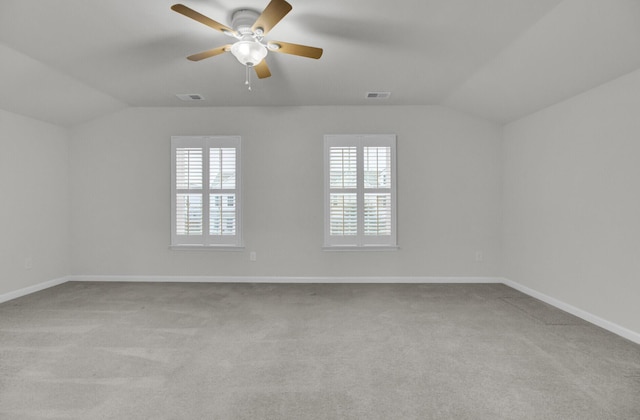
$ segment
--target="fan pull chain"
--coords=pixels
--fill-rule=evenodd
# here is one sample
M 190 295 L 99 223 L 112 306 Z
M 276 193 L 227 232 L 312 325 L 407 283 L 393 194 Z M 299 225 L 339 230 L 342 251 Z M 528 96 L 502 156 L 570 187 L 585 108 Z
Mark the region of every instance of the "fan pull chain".
M 245 80 L 245 84 L 250 92 L 252 90 L 251 86 L 250 77 L 250 67 L 252 67 L 252 66 L 248 64 L 246 65 L 245 66 L 246 71 Z

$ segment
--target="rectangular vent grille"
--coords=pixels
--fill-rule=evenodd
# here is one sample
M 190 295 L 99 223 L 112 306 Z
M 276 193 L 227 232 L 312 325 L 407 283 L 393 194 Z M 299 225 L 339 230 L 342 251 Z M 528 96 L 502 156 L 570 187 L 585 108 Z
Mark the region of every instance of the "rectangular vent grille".
M 367 92 L 366 97 L 368 99 L 386 99 L 390 97 L 391 92 Z
M 200 101 L 205 100 L 203 96 L 199 94 L 176 94 L 176 96 L 180 99 L 184 101 Z

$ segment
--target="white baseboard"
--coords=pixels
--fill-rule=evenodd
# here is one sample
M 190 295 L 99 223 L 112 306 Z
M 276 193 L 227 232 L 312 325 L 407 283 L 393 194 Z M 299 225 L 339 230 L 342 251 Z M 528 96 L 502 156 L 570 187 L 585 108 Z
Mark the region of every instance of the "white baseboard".
M 1 303 L 21 297 L 52 287 L 62 284 L 68 281 L 68 277 L 61 277 L 24 288 L 3 294 L 0 294 L 0 303 Z
M 422 277 L 418 276 L 396 277 L 370 277 L 364 276 L 342 277 L 310 277 L 288 276 L 150 276 L 88 275 L 74 275 L 68 277 L 68 281 L 125 282 L 166 282 L 223 283 L 301 283 L 305 284 L 312 283 L 373 283 L 382 284 L 405 283 L 447 283 L 451 284 L 472 283 L 476 284 L 485 283 L 502 283 L 502 279 L 497 277 Z
M 402 283 L 409 284 L 462 284 L 466 283 L 473 284 L 502 283 L 525 294 L 540 300 L 640 345 L 640 334 L 547 295 L 508 279 L 497 277 L 423 277 L 419 276 L 405 277 L 368 277 L 364 276 L 344 277 L 308 277 L 254 276 L 156 276 L 96 275 L 73 275 L 55 279 L 10 292 L 0 295 L 0 303 L 14 299 L 71 281 L 114 282 L 166 282 L 229 283 L 299 283 L 303 284 L 318 283 L 353 283 L 362 284 L 366 283 L 387 284 Z
M 583 310 L 573 306 L 547 295 L 508 279 L 502 279 L 502 283 L 532 297 L 540 300 L 591 323 L 640 345 L 640 333 L 635 332 Z

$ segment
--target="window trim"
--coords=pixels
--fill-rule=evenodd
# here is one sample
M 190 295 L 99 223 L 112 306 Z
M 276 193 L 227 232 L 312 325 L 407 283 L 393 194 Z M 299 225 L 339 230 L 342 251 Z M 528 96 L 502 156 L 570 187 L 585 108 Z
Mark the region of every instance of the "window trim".
M 393 251 L 399 249 L 397 243 L 397 175 L 396 134 L 346 134 L 336 135 L 324 135 L 324 147 L 323 151 L 324 165 L 324 251 Z M 370 236 L 364 235 L 364 196 L 366 192 L 372 190 L 364 188 L 364 147 L 390 147 L 391 183 L 389 190 L 391 197 L 391 236 Z M 330 192 L 341 192 L 341 189 L 330 189 L 330 147 L 357 147 L 356 158 L 357 186 L 354 192 L 357 194 L 357 236 L 330 236 Z
M 239 250 L 244 248 L 243 239 L 243 232 L 242 159 L 241 136 L 171 136 L 171 165 L 170 230 L 170 242 L 169 249 L 176 250 Z M 201 148 L 203 152 L 202 185 L 203 221 L 203 234 L 199 236 L 187 237 L 183 235 L 177 235 L 176 223 L 177 209 L 176 156 L 177 148 L 188 147 Z M 235 175 L 235 185 L 236 231 L 236 235 L 209 235 L 209 207 L 210 195 L 220 193 L 220 190 L 211 190 L 209 186 L 210 178 L 209 173 L 210 169 L 209 160 L 211 148 L 236 148 Z

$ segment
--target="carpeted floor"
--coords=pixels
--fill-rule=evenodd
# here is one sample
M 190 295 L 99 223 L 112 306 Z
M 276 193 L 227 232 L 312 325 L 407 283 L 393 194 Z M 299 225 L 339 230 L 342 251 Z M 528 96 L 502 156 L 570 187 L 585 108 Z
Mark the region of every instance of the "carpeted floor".
M 71 282 L 0 305 L 0 419 L 438 419 L 640 419 L 640 350 L 639 346 L 500 284 L 463 285 L 243 284 L 104 283 Z

